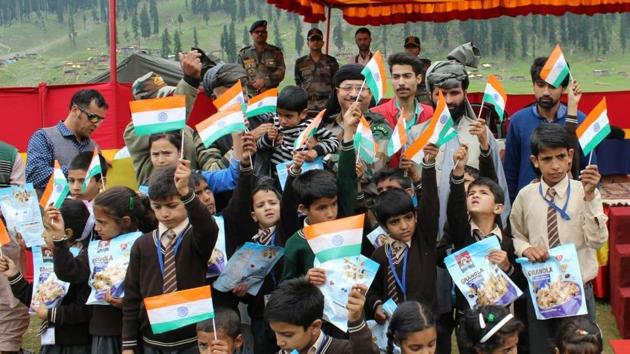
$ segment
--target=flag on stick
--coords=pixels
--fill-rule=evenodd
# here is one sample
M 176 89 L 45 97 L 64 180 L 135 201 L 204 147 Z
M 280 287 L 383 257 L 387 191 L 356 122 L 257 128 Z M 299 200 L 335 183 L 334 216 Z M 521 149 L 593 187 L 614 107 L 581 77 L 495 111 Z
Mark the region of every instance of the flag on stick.
M 560 87 L 566 76 L 570 74 L 570 71 L 562 52 L 561 47 L 557 44 L 554 48 L 547 60 L 540 73 L 540 77 L 545 81 L 556 88 Z
M 169 96 L 169 97 L 131 101 L 129 104 L 132 115 L 132 119 L 136 136 L 148 135 L 165 132 L 179 130 L 183 129 L 186 124 L 186 107 L 185 96 Z
M 193 288 L 145 298 L 144 302 L 153 334 L 158 334 L 178 329 L 199 322 L 214 318 L 214 311 L 210 286 L 201 286 L 203 287 Z
M 102 173 L 102 168 L 101 166 L 99 154 L 97 150 L 94 150 L 92 159 L 88 168 L 88 170 L 82 186 L 83 193 L 87 188 L 92 178 Z M 103 185 L 104 187 L 104 182 Z
M 611 131 L 611 129 L 607 113 L 606 99 L 604 97 L 577 128 L 576 133 L 584 155 L 591 153 L 596 146 L 603 140 L 606 138 Z
M 356 132 L 354 136 L 354 148 L 360 158 L 364 160 L 366 163 L 371 164 L 373 163 L 376 157 L 377 145 L 375 141 L 369 124 L 364 116 L 362 116 L 359 122 Z
M 503 121 L 504 113 L 505 108 L 507 100 L 507 95 L 501 83 L 495 76 L 491 74 L 488 78 L 483 97 L 482 104 L 483 108 L 483 102 L 491 103 L 501 122 Z
M 204 144 L 207 148 L 211 146 L 213 142 L 224 136 L 232 133 L 246 130 L 245 122 L 241 105 L 237 103 L 229 107 L 226 107 L 195 126 Z
M 246 117 L 249 118 L 262 114 L 267 113 L 275 113 L 277 104 L 278 88 L 272 88 L 250 99 L 246 111 Z
M 317 115 L 306 128 L 304 131 L 302 131 L 294 143 L 294 150 L 297 150 L 307 143 L 310 138 L 314 137 L 320 124 L 322 120 L 326 110 L 320 111 Z
M 354 216 L 316 224 L 304 227 L 304 234 L 313 252 L 319 261 L 323 263 L 329 260 L 351 256 L 356 256 L 360 255 L 364 221 L 364 214 Z
M 245 101 L 243 93 L 243 90 L 240 79 L 235 84 L 221 95 L 214 100 L 213 101 L 214 106 L 220 111 L 235 104 L 245 105 Z
M 50 178 L 48 183 L 40 199 L 40 207 L 45 208 L 52 203 L 56 209 L 60 208 L 70 191 L 69 185 L 65 176 L 57 160 L 54 160 L 54 171 Z
M 370 60 L 366 65 L 361 72 L 365 79 L 365 83 L 371 91 L 375 101 L 377 104 L 384 96 L 386 89 L 386 73 L 383 58 L 380 51 L 376 51 Z
M 386 152 L 388 157 L 392 156 L 397 152 L 407 143 L 406 124 L 405 119 L 401 110 L 400 116 L 393 131 L 387 146 L 387 150 Z

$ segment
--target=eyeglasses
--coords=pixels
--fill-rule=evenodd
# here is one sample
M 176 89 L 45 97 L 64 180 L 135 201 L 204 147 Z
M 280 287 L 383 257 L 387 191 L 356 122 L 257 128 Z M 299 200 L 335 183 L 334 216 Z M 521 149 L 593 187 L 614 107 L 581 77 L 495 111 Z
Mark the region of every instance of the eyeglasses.
M 338 87 L 338 89 L 345 93 L 350 93 L 354 91 L 358 92 L 357 93 L 361 91 L 361 85 L 342 85 Z M 363 92 L 369 92 L 369 88 L 367 86 L 363 86 Z
M 104 118 L 97 114 L 91 113 L 82 108 L 78 106 L 76 106 L 81 112 L 85 114 L 90 122 L 95 124 L 100 122 L 106 118 Z

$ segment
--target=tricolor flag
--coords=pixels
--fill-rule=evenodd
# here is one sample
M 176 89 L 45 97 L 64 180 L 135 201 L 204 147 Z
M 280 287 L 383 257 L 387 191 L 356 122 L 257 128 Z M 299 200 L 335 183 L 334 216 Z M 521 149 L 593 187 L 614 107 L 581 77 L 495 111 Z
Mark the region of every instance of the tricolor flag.
M 376 51 L 370 60 L 362 70 L 361 72 L 365 79 L 365 83 L 371 91 L 377 105 L 384 95 L 386 90 L 386 73 L 383 58 L 380 51 Z
M 561 84 L 569 73 L 569 69 L 559 45 L 556 45 L 547 60 L 540 73 L 540 77 L 545 81 L 556 88 L 561 86 Z
M 70 190 L 67 180 L 62 171 L 58 161 L 56 159 L 54 162 L 54 171 L 44 191 L 40 200 L 40 207 L 45 208 L 52 203 L 55 208 L 60 208 L 63 202 L 67 196 Z
M 501 83 L 495 76 L 491 74 L 488 78 L 483 97 L 482 103 L 485 102 L 492 104 L 501 122 L 503 121 L 504 113 L 505 108 L 507 100 L 507 95 Z
M 272 88 L 250 99 L 246 111 L 246 117 L 250 118 L 254 116 L 266 113 L 275 113 L 277 104 L 278 88 Z
M 85 191 L 92 178 L 100 174 L 102 174 L 102 169 L 100 161 L 100 158 L 97 150 L 94 150 L 92 159 L 88 168 L 88 170 L 82 186 L 82 191 Z
M 212 102 L 219 111 L 220 111 L 235 104 L 245 105 L 245 99 L 243 93 L 243 89 L 240 80 L 237 80 L 237 82 L 220 96 Z
M 316 224 L 305 226 L 303 231 L 308 243 L 318 260 L 323 263 L 329 260 L 351 256 L 358 256 L 361 252 L 361 246 L 363 234 L 364 214 L 354 216 Z
M 326 111 L 326 108 L 318 113 L 316 117 L 311 121 L 304 131 L 302 131 L 294 143 L 294 150 L 300 149 L 303 145 L 307 143 L 310 138 L 314 137 Z
M 386 152 L 388 157 L 392 156 L 397 152 L 407 143 L 406 123 L 401 110 L 401 114 L 393 131 L 387 146 L 387 150 Z
M 207 119 L 196 125 L 196 128 L 205 146 L 210 147 L 213 142 L 224 136 L 232 133 L 246 130 L 241 104 L 233 104 L 232 106 L 226 107 L 222 110 L 216 113 Z
M 169 96 L 169 97 L 131 101 L 129 102 L 135 134 L 139 136 L 171 131 L 180 130 L 184 128 L 186 124 L 186 107 L 185 96 Z
M 8 231 L 3 221 L 1 219 L 0 222 L 0 247 L 10 243 L 11 241 Z
M 203 286 L 201 287 L 188 289 L 151 297 L 144 298 L 144 303 L 153 334 L 158 334 L 174 330 L 203 321 L 214 318 L 214 311 L 210 286 Z
M 372 164 L 376 157 L 377 147 L 369 124 L 364 116 L 362 116 L 357 127 L 353 142 L 354 148 L 357 152 L 360 158 L 368 164 Z
M 607 137 L 611 130 L 610 124 L 608 119 L 607 112 L 606 100 L 604 97 L 576 129 L 576 133 L 584 155 L 591 153 L 594 148 L 603 140 Z

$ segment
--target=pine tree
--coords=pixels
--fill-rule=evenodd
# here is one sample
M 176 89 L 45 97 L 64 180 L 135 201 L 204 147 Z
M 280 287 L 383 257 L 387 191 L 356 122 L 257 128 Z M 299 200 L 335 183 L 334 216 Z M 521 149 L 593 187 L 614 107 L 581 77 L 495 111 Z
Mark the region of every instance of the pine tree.
M 627 50 L 627 41 L 628 37 L 630 34 L 630 14 L 626 13 L 622 13 L 624 14 L 620 14 L 620 21 L 619 25 L 620 31 L 619 29 L 620 35 L 620 45 L 622 52 L 622 54 L 625 54 Z
M 385 57 L 387 56 L 388 33 L 388 26 L 386 25 L 382 26 L 381 27 L 381 48 Z
M 248 0 L 248 10 L 249 14 L 255 14 L 256 12 L 256 0 Z
M 241 0 L 239 1 L 238 12 L 238 17 L 241 22 L 244 22 L 247 16 L 247 5 L 245 1 L 246 0 Z
M 248 46 L 250 43 L 250 35 L 247 27 L 244 27 L 243 30 L 243 41 L 242 39 L 243 46 Z
M 183 24 L 184 20 L 182 14 L 180 13 L 177 18 L 179 31 L 181 32 L 181 25 Z
M 197 48 L 199 47 L 198 36 L 196 27 L 193 27 L 193 46 Z
M 551 16 L 550 16 L 548 20 L 549 25 L 548 32 L 548 40 L 549 44 L 554 45 L 557 43 L 557 29 L 558 25 L 556 22 L 556 18 Z
M 273 24 L 274 35 L 275 45 L 282 50 L 284 49 L 283 46 L 281 35 L 279 28 L 278 21 L 277 19 L 274 19 Z
M 139 22 L 138 17 L 137 10 L 134 10 L 132 15 L 131 22 L 132 27 L 132 31 L 134 35 L 134 39 L 136 39 L 136 41 L 139 37 Z
M 296 21 L 295 24 L 296 28 L 295 29 L 295 48 L 299 56 L 300 55 L 301 55 L 305 42 L 304 43 L 304 38 L 302 32 L 302 25 L 300 21 Z
M 227 25 L 224 24 L 223 26 L 223 30 L 221 34 L 220 41 L 220 46 L 223 52 L 223 53 L 227 55 L 228 51 L 228 39 L 229 35 L 228 32 Z
M 343 41 L 342 22 L 340 18 L 339 18 L 333 30 L 333 41 L 338 51 L 342 50 L 343 48 Z
M 106 47 L 109 47 L 110 45 L 109 30 L 109 26 L 107 22 L 105 22 L 105 39 Z
M 76 39 L 77 33 L 75 29 L 74 21 L 73 16 L 70 15 L 68 21 L 68 31 L 69 29 L 68 36 L 70 41 L 73 47 L 76 47 Z
M 176 59 L 178 56 L 178 54 L 182 52 L 182 45 L 179 33 L 179 31 L 175 31 L 175 33 L 173 39 L 173 53 Z
M 140 15 L 140 26 L 141 34 L 143 38 L 149 38 L 151 35 L 151 30 L 149 17 L 147 9 L 145 4 L 142 9 Z
M 228 39 L 228 57 L 230 62 L 236 62 L 237 52 L 235 35 L 235 31 L 234 22 L 230 22 L 228 36 L 227 41 Z
M 503 19 L 503 28 L 504 28 L 502 37 L 503 41 L 503 48 L 505 52 L 506 59 L 513 58 L 516 51 L 516 45 L 515 40 L 516 36 L 513 19 Z
M 438 42 L 442 47 L 443 48 L 448 48 L 450 47 L 449 42 L 449 38 L 448 27 L 447 23 L 437 23 L 439 24 L 435 24 L 433 33 Z
M 208 4 L 208 0 L 200 0 L 200 9 L 203 15 L 204 20 L 206 25 L 208 25 L 210 14 L 210 8 Z
M 405 22 L 404 26 L 403 27 L 403 34 L 404 38 L 406 38 L 411 35 L 411 27 L 409 23 L 410 22 Z
M 159 17 L 157 7 L 156 0 L 152 0 L 150 1 L 150 5 L 149 12 L 150 10 L 150 15 L 153 21 L 153 34 L 158 34 L 159 32 Z
M 522 17 L 519 22 L 519 29 L 521 41 L 520 40 L 521 48 L 521 59 L 525 59 L 527 57 L 528 41 L 527 21 L 527 17 Z
M 168 57 L 171 52 L 171 42 L 170 35 L 167 28 L 165 28 L 163 33 L 161 37 L 162 43 L 161 49 L 160 53 L 163 58 L 168 58 Z

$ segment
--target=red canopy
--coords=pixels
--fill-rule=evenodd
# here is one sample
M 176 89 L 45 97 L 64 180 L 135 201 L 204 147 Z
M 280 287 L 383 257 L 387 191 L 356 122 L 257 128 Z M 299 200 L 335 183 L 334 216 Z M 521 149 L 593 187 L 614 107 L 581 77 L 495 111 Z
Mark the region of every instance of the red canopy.
M 314 23 L 326 20 L 326 8 L 338 8 L 342 10 L 344 20 L 353 25 L 378 25 L 420 21 L 443 22 L 454 20 L 483 19 L 504 16 L 514 16 L 530 14 L 540 14 L 561 15 L 567 12 L 590 15 L 598 13 L 625 12 L 630 12 L 630 0 L 462 0 L 456 1 L 408 0 L 266 0 L 271 4 L 303 16 L 306 22 Z

